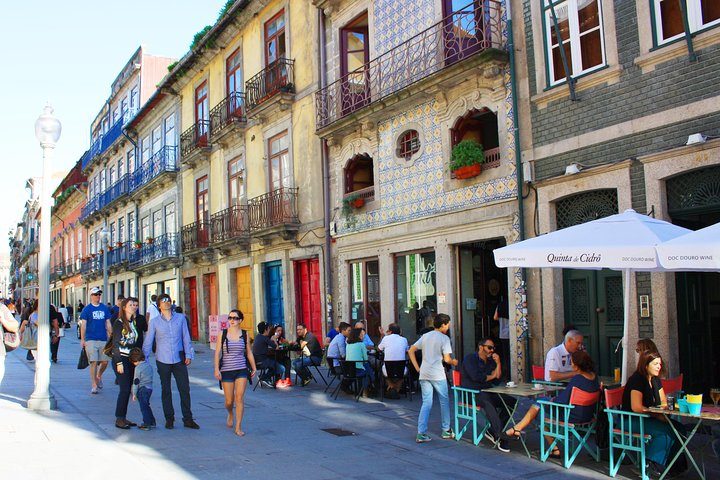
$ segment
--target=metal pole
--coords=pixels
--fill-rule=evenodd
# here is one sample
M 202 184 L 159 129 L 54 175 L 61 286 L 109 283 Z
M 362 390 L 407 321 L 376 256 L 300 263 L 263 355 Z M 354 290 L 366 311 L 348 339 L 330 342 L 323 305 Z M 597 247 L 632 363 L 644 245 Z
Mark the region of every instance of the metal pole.
M 622 343 L 622 364 L 621 366 L 622 370 L 621 384 L 625 386 L 628 375 L 628 339 L 630 315 L 630 307 L 631 279 L 632 277 L 630 268 L 623 271 L 624 289 L 624 305 L 623 303 L 624 311 L 624 321 Z
M 28 409 L 39 411 L 55 410 L 57 406 L 55 398 L 50 390 L 50 334 L 49 311 L 50 242 L 51 226 L 51 194 L 50 189 L 51 173 L 51 162 L 54 149 L 54 144 L 43 143 L 43 172 L 41 194 L 41 210 L 39 266 L 39 289 L 38 293 L 39 301 L 38 334 L 35 381 L 35 389 L 28 401 Z
M 107 297 L 108 293 L 108 274 L 107 267 L 108 243 L 108 232 L 103 228 L 102 238 L 103 250 L 103 291 L 105 302 L 110 297 Z

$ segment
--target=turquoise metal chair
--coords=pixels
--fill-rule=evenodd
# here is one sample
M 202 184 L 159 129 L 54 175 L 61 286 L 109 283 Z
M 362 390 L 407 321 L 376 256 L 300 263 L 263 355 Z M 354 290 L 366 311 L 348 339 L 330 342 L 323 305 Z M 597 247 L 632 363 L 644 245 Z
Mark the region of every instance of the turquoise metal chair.
M 640 470 L 642 480 L 649 480 L 646 470 L 646 460 L 645 449 L 646 445 L 651 439 L 651 435 L 645 434 L 644 429 L 644 419 L 649 417 L 648 415 L 624 411 L 619 409 L 622 403 L 624 387 L 614 389 L 605 390 L 606 407 L 609 423 L 609 457 L 610 461 L 609 476 L 615 477 L 626 454 Z M 621 451 L 620 455 L 616 458 L 617 451 Z
M 474 445 L 478 445 L 482 439 L 485 433 L 490 428 L 490 423 L 483 412 L 481 407 L 476 404 L 476 395 L 480 391 L 461 387 L 461 375 L 459 371 L 453 369 L 453 387 L 452 385 L 454 404 L 454 424 L 455 438 L 458 442 L 470 426 L 472 429 L 472 440 Z M 464 422 L 461 429 L 460 423 Z M 478 424 L 482 421 L 482 425 Z
M 598 446 L 591 447 L 588 442 L 595 429 L 597 419 L 596 415 L 590 422 L 578 423 L 570 423 L 569 418 L 574 406 L 597 406 L 600 396 L 600 391 L 593 393 L 586 392 L 574 386 L 568 404 L 562 404 L 543 400 L 539 400 L 541 421 L 540 422 L 540 434 L 541 452 L 540 459 L 543 463 L 548 459 L 552 451 L 557 447 L 563 446 L 563 466 L 568 469 L 584 447 L 596 462 L 600 460 Z M 544 438 L 549 436 L 552 440 L 549 445 Z

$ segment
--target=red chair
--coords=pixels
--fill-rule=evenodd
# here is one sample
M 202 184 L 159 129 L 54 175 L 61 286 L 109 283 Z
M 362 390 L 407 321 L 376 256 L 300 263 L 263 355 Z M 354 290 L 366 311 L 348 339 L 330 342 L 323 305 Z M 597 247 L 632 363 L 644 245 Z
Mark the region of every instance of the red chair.
M 544 381 L 545 371 L 544 367 L 542 366 L 533 365 L 532 368 L 533 380 L 535 380 Z
M 674 378 L 670 379 L 661 379 L 663 390 L 666 395 L 674 393 L 682 390 L 683 378 L 682 372 L 680 375 Z

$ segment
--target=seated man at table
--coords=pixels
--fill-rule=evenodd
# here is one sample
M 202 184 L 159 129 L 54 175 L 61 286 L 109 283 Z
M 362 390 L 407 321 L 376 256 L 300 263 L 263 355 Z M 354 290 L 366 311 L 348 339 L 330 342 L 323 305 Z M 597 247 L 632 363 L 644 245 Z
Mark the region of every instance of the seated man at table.
M 305 386 L 312 380 L 312 374 L 308 368 L 310 365 L 320 366 L 323 354 L 322 348 L 316 336 L 309 331 L 304 324 L 298 324 L 296 328 L 297 338 L 297 343 L 302 353 L 301 357 L 294 360 L 292 364 L 302 381 L 302 385 Z
M 406 357 L 409 346 L 407 339 L 401 335 L 401 329 L 397 323 L 392 323 L 388 326 L 387 335 L 383 337 L 378 346 L 378 350 L 384 352 L 384 362 L 406 361 Z M 391 399 L 395 399 L 399 398 L 399 393 L 403 380 L 401 379 L 386 379 L 387 387 L 387 391 L 385 397 Z M 387 371 L 383 363 L 383 375 L 387 376 Z M 407 373 L 407 368 L 404 372 Z
M 506 453 L 510 451 L 509 444 L 504 436 L 504 427 L 509 419 L 509 414 L 498 394 L 483 392 L 482 390 L 491 388 L 500 384 L 502 376 L 501 360 L 495 349 L 494 341 L 487 336 L 479 341 L 477 351 L 466 356 L 463 360 L 461 368 L 462 387 L 481 391 L 476 395 L 477 403 L 483 410 L 491 425 L 489 430 L 485 435 L 487 439 L 496 444 L 498 449 Z M 503 399 L 508 407 L 512 412 L 516 401 L 514 398 L 504 395 Z
M 576 330 L 571 330 L 566 333 L 563 343 L 549 350 L 546 356 L 545 365 L 545 373 L 544 377 L 545 381 L 558 382 L 572 378 L 575 374 L 572 365 L 571 354 L 580 349 L 583 343 L 583 334 Z
M 287 388 L 290 383 L 289 378 L 285 378 L 285 366 L 268 356 L 276 350 L 277 345 L 270 336 L 270 332 L 271 326 L 265 322 L 260 322 L 257 327 L 258 333 L 255 338 L 252 347 L 252 352 L 258 369 L 262 368 L 268 370 L 265 376 L 259 379 L 265 386 L 272 387 L 271 381 L 273 376 L 278 378 L 276 385 L 279 388 Z
M 346 355 L 347 338 L 351 330 L 351 326 L 345 322 L 341 322 L 338 326 L 339 334 L 335 336 L 330 343 L 327 353 L 327 359 L 333 359 L 333 366 L 340 366 L 340 360 L 344 359 Z

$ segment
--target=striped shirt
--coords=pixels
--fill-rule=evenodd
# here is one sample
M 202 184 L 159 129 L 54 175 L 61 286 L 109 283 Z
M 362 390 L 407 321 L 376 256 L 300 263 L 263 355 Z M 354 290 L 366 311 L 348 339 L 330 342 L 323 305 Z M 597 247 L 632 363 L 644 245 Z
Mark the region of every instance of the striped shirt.
M 238 340 L 234 341 L 227 337 L 227 343 L 222 346 L 222 366 L 220 371 L 229 371 L 245 369 L 247 368 L 247 364 L 245 354 L 245 343 L 241 335 Z

